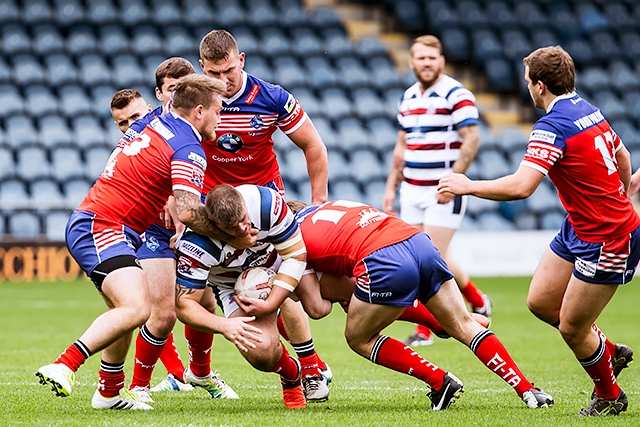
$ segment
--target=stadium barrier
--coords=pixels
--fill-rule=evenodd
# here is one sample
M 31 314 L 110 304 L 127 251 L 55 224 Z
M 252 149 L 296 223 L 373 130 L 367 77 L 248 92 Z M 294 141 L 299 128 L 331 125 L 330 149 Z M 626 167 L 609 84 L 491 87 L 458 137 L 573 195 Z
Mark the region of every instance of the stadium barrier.
M 22 282 L 35 281 L 72 281 L 84 275 L 80 268 L 70 255 L 63 242 L 49 242 L 45 243 L 33 242 L 0 242 L 0 281 Z

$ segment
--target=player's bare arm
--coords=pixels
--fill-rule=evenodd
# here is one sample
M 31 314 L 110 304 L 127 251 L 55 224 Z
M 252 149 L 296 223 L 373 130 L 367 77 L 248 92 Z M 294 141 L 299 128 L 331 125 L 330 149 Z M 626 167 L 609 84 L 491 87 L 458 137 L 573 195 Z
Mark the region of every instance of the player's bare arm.
M 393 205 L 395 201 L 397 190 L 403 179 L 403 171 L 405 164 L 404 157 L 404 153 L 407 147 L 405 139 L 406 131 L 399 130 L 398 133 L 398 138 L 393 151 L 393 160 L 392 167 L 389 173 L 386 184 L 385 193 L 383 197 L 383 211 L 389 214 L 396 215 L 398 214 L 393 210 Z
M 462 144 L 459 157 L 452 166 L 452 173 L 465 173 L 473 161 L 479 149 L 479 129 L 477 125 L 468 125 L 457 130 L 462 140 Z
M 307 164 L 307 168 L 311 186 L 312 205 L 318 205 L 328 201 L 328 160 L 326 147 L 310 118 L 307 118 L 303 124 L 293 132 L 288 135 L 292 142 L 302 150 L 305 156 Z
M 504 201 L 522 199 L 529 197 L 536 189 L 544 177 L 543 173 L 530 167 L 521 165 L 515 173 L 494 180 L 482 181 L 474 181 L 462 174 L 451 174 L 441 178 L 438 187 L 438 193 L 448 193 L 458 195 L 472 195 L 482 198 L 499 201 Z
M 320 283 L 314 271 L 309 274 L 304 274 L 295 290 L 295 294 L 302 304 L 305 312 L 313 319 L 320 319 L 326 316 L 331 312 L 333 303 L 327 299 L 324 299 L 321 293 Z
M 631 179 L 632 175 L 631 173 L 632 169 L 631 163 L 630 154 L 626 147 L 621 143 L 618 149 L 615 154 L 616 160 L 621 181 L 624 185 L 625 190 L 629 191 L 631 183 Z

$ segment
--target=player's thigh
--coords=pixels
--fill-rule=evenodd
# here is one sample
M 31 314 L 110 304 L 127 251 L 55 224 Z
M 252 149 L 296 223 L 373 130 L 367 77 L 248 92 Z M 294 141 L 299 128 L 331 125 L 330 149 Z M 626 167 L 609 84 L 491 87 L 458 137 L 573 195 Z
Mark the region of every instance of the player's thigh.
M 400 316 L 406 308 L 405 306 L 394 306 L 374 304 L 362 301 L 353 296 L 350 303 L 348 312 L 345 332 L 345 336 L 350 346 L 355 347 L 359 347 L 367 343 Z
M 422 227 L 426 234 L 430 237 L 433 244 L 439 251 L 445 260 L 447 260 L 448 247 L 457 229 L 451 228 L 447 228 L 439 226 L 431 225 L 425 223 Z
M 527 300 L 527 304 L 531 310 L 540 315 L 557 316 L 563 303 L 563 299 L 570 280 L 571 280 L 574 264 L 560 257 L 550 249 L 546 248 L 536 268 L 530 284 Z M 554 319 L 546 319 L 544 320 L 555 321 Z
M 151 304 L 154 309 L 165 310 L 175 310 L 175 298 L 176 266 L 174 258 L 148 258 L 139 260 L 146 274 L 149 287 L 149 295 Z
M 339 276 L 323 273 L 320 278 L 319 281 L 322 298 L 333 302 L 342 301 L 349 301 L 355 289 L 355 279 L 344 276 Z
M 138 267 L 123 267 L 110 272 L 105 278 L 102 284 L 102 292 L 116 308 L 125 306 L 134 307 L 139 307 L 148 311 L 150 306 L 146 277 L 144 271 Z
M 572 276 L 570 280 L 565 293 L 560 311 L 560 323 L 564 328 L 579 329 L 588 329 L 602 312 L 617 290 L 618 285 L 608 284 L 598 284 L 588 283 Z
M 441 325 L 451 336 L 467 345 L 470 343 L 474 336 L 484 328 L 478 323 L 471 318 L 459 289 L 454 280 L 450 279 L 443 283 L 440 287 L 439 291 L 424 304 L 431 312 Z

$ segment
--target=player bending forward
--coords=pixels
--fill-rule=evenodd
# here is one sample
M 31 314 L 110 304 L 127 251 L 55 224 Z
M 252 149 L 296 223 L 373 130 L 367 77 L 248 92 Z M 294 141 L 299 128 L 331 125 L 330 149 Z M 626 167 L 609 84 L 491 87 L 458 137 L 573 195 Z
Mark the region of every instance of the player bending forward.
M 474 320 L 468 312 L 459 290 L 448 267 L 426 234 L 401 220 L 362 203 L 339 200 L 317 206 L 303 207 L 295 213 L 307 247 L 307 262 L 316 271 L 337 276 L 355 277 L 356 287 L 349 303 L 345 335 L 349 345 L 355 352 L 377 364 L 415 377 L 427 383 L 432 390 L 429 394 L 433 410 L 444 410 L 463 393 L 463 383 L 452 374 L 441 369 L 423 358 L 407 345 L 379 333 L 399 317 L 417 299 L 425 305 L 451 336 L 468 346 L 483 363 L 510 385 L 530 408 L 553 406 L 553 398 L 528 381 L 497 337 Z M 331 302 L 322 300 L 323 308 L 315 307 L 312 311 L 323 310 L 325 315 L 331 311 Z M 306 280 L 316 275 L 306 275 L 299 289 L 307 289 Z M 310 302 L 301 297 L 302 304 Z M 249 307 L 245 312 L 252 313 Z
M 234 295 L 234 286 L 236 279 L 244 270 L 258 266 L 268 267 L 278 272 L 269 297 L 254 304 L 256 318 L 251 324 L 261 330 L 260 342 L 253 343 L 241 338 L 235 343 L 247 361 L 259 371 L 274 372 L 280 374 L 285 406 L 289 408 L 302 408 L 306 406 L 305 392 L 310 400 L 327 400 L 329 391 L 324 381 L 304 382 L 318 386 L 312 390 L 303 388 L 301 384 L 302 369 L 298 360 L 290 356 L 284 345 L 280 342 L 277 324 L 277 309 L 296 286 L 305 269 L 306 251 L 297 223 L 283 198 L 275 191 L 269 188 L 251 185 L 242 185 L 235 188 L 228 185 L 219 185 L 211 190 L 206 197 L 205 204 L 209 218 L 232 236 L 241 236 L 258 228 L 257 243 L 251 248 L 239 250 L 224 242 L 206 237 L 187 230 L 177 244 L 178 256 L 176 303 L 178 319 L 193 328 L 210 333 L 218 332 L 219 316 L 214 315 L 217 300 L 227 318 L 245 317 L 244 305 Z M 198 352 L 192 348 L 190 369 L 206 368 L 208 361 L 208 349 Z

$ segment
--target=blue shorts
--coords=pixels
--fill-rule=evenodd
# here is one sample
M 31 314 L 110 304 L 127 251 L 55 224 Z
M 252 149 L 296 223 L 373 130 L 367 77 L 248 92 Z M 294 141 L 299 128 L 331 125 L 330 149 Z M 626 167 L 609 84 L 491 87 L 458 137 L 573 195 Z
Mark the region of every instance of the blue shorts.
M 417 299 L 424 303 L 437 293 L 444 282 L 454 277 L 439 252 L 425 233 L 419 233 L 406 240 L 377 250 L 358 263 L 354 269 L 356 280 L 355 296 L 360 300 L 368 303 L 393 306 L 412 306 Z
M 573 276 L 588 283 L 618 285 L 627 283 L 633 279 L 640 256 L 640 227 L 627 235 L 614 240 L 597 243 L 585 242 L 577 236 L 573 227 L 566 218 L 563 223 L 561 229 L 550 244 L 550 249 L 557 255 L 563 259 L 574 264 Z
M 167 258 L 174 259 L 177 257 L 175 251 L 170 248 L 170 239 L 176 232 L 154 223 L 142 234 L 143 243 L 137 253 L 138 258 L 142 260 L 147 259 Z
M 140 236 L 133 230 L 126 226 L 101 219 L 96 219 L 94 213 L 76 210 L 72 214 L 66 226 L 65 235 L 66 244 L 70 253 L 88 277 L 99 264 L 109 259 L 124 255 L 136 256 L 136 252 L 142 243 Z

